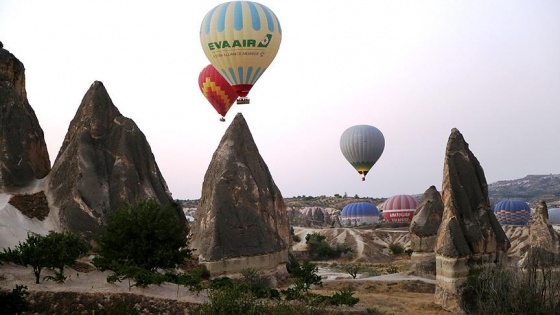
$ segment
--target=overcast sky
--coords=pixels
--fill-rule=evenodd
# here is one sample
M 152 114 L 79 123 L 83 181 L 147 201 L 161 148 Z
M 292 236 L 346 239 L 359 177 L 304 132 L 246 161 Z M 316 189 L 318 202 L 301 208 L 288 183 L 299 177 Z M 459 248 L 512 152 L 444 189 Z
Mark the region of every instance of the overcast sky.
M 70 122 L 87 90 L 95 80 L 102 81 L 121 113 L 134 120 L 146 136 L 174 199 L 200 198 L 204 174 L 224 132 L 237 112 L 243 113 L 262 156 L 283 196 L 343 194 L 376 197 L 422 193 L 431 185 L 441 188 L 444 154 L 448 137 L 453 126 L 460 130 L 484 169 L 488 182 L 519 178 L 529 174 L 560 173 L 560 1 L 415 1 L 357 1 L 259 0 L 276 13 L 282 28 L 282 42 L 277 57 L 249 94 L 251 104 L 232 107 L 224 124 L 198 88 L 198 74 L 208 63 L 200 45 L 199 28 L 204 15 L 221 1 L 113 1 L 0 0 L 0 42 L 25 65 L 27 95 L 44 132 L 52 164 L 58 152 Z M 339 137 L 346 128 L 357 124 L 371 124 L 382 131 L 386 142 L 385 151 L 364 182 L 340 153 Z

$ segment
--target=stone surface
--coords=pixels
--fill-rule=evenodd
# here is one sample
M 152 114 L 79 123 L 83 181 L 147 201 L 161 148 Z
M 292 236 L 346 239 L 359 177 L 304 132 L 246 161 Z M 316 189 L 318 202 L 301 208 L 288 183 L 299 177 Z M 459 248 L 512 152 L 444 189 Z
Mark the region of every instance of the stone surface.
M 470 268 L 474 266 L 501 264 L 510 245 L 509 241 L 497 220 L 490 206 L 487 185 L 483 170 L 479 162 L 469 148 L 468 144 L 458 130 L 454 128 L 451 132 L 447 145 L 444 166 L 444 171 L 442 189 L 442 197 L 444 208 L 442 222 L 438 232 L 435 251 L 436 255 L 436 284 L 435 301 L 444 308 L 455 313 L 462 313 L 461 287 L 465 282 Z
M 430 186 L 424 193 L 417 207 L 410 226 L 410 246 L 413 252 L 411 256 L 411 271 L 418 275 L 429 276 L 434 276 L 436 271 L 435 258 L 435 247 L 437 239 L 437 233 L 441 223 L 443 212 L 443 203 L 440 194 L 434 186 Z
M 201 197 L 195 218 L 193 229 L 193 247 L 197 250 L 200 262 L 211 262 L 242 257 L 266 257 L 267 265 L 272 268 L 287 261 L 287 252 L 290 242 L 289 226 L 287 213 L 281 193 L 275 184 L 266 164 L 260 155 L 244 117 L 238 113 L 225 133 L 213 156 L 204 178 Z M 282 253 L 276 259 L 274 253 Z M 265 267 L 256 263 L 259 268 Z
M 559 236 L 548 221 L 548 207 L 544 201 L 540 201 L 534 211 L 532 219 L 529 224 L 529 248 L 526 256 L 522 263 L 523 266 L 531 265 L 544 266 L 549 267 L 560 263 L 559 255 L 560 251 L 560 247 Z
M 30 184 L 35 180 L 43 178 L 49 173 L 51 166 L 43 132 L 34 111 L 28 102 L 25 84 L 25 67 L 16 57 L 0 46 L 0 192 L 11 192 Z
M 172 198 L 146 138 L 134 121 L 120 114 L 102 83 L 95 81 L 85 95 L 71 123 L 46 184 L 45 190 L 51 209 L 55 209 L 62 227 L 90 239 L 97 234 L 101 225 L 105 223 L 107 214 L 129 203 L 148 198 L 154 198 L 164 205 L 172 203 Z

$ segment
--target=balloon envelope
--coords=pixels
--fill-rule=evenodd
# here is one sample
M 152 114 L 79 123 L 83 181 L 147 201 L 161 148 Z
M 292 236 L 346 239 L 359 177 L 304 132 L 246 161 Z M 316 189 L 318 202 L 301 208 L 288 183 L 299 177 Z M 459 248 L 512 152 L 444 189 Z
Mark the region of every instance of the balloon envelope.
M 505 225 L 527 225 L 527 224 L 531 218 L 531 210 L 529 205 L 525 201 L 521 200 L 503 200 L 494 205 L 494 213 L 496 217 L 500 224 Z
M 357 125 L 349 128 L 344 131 L 340 139 L 340 147 L 343 155 L 348 161 L 358 172 L 358 173 L 363 175 L 362 179 L 365 180 L 365 176 L 380 157 L 383 152 L 385 145 L 384 137 L 380 130 L 373 126 L 367 125 Z
M 276 56 L 281 42 L 281 30 L 279 22 L 274 13 L 267 7 L 258 3 L 249 1 L 233 1 L 218 5 L 207 13 L 202 22 L 200 32 L 200 41 L 205 54 L 209 60 L 232 86 L 239 96 L 245 97 Z
M 408 222 L 412 221 L 418 203 L 417 199 L 410 195 L 397 195 L 393 196 L 386 200 L 383 204 L 383 217 L 385 221 L 392 222 Z
M 237 98 L 237 94 L 231 86 L 214 67 L 213 65 L 208 65 L 200 72 L 198 81 L 200 89 L 206 98 L 220 115 L 225 116 Z

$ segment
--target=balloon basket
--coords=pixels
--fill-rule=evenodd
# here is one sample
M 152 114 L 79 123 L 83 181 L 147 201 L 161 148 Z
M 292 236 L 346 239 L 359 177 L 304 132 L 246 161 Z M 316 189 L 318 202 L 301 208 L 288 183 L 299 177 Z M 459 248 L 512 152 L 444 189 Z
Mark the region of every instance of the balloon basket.
M 239 105 L 248 104 L 250 103 L 250 99 L 245 97 L 239 97 L 237 100 L 237 104 Z

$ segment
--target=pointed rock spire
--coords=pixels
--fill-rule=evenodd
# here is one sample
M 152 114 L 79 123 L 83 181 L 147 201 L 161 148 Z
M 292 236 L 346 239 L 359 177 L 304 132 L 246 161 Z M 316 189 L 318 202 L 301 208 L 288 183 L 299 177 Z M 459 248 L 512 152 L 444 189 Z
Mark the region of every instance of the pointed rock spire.
M 122 116 L 113 103 L 103 84 L 97 80 L 91 86 L 84 97 L 71 123 L 48 180 L 45 190 L 53 207 L 57 208 L 62 226 L 89 239 L 95 236 L 100 226 L 106 222 L 106 214 L 129 203 L 148 198 L 154 198 L 164 205 L 172 202 L 171 195 L 156 162 L 146 138 L 132 119 Z
M 509 241 L 497 220 L 490 206 L 487 184 L 481 165 L 469 148 L 468 144 L 457 129 L 453 128 L 448 141 L 445 155 L 442 194 L 444 209 L 442 221 L 438 233 L 435 251 L 436 255 L 436 275 L 437 279 L 435 297 L 436 302 L 446 309 L 461 314 L 461 286 L 465 281 L 471 267 L 481 264 L 501 263 L 510 245 Z
M 551 225 L 548 220 L 548 208 L 545 201 L 540 200 L 533 214 L 533 217 L 529 224 L 529 249 L 527 252 L 526 257 L 522 260 L 521 264 L 526 267 L 551 267 L 560 264 L 560 238 L 558 234 Z
M 49 173 L 51 166 L 43 132 L 34 111 L 28 102 L 25 84 L 25 71 L 24 66 L 16 57 L 0 46 L 0 191 L 11 191 L 26 186 L 34 180 L 43 178 Z
M 196 213 L 193 231 L 193 247 L 197 249 L 201 262 L 218 262 L 221 266 L 206 264 L 211 272 L 216 273 L 235 271 L 233 266 L 227 267 L 221 265 L 221 260 L 235 258 L 261 255 L 260 261 L 267 261 L 263 264 L 249 260 L 241 267 L 248 268 L 274 267 L 287 261 L 287 252 L 290 240 L 287 212 L 280 192 L 274 182 L 266 164 L 260 154 L 245 120 L 241 114 L 237 114 L 226 132 L 213 156 L 204 178 L 201 199 Z

